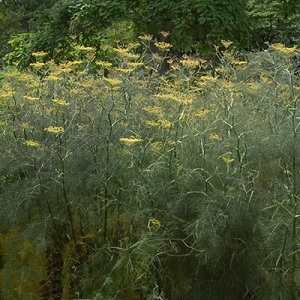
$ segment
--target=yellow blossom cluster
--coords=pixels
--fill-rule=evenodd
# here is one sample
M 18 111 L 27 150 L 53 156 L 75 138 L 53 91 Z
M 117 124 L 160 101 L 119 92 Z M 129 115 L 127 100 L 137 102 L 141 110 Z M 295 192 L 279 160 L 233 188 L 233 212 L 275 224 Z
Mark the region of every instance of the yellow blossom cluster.
M 188 95 L 180 93 L 172 93 L 164 94 L 158 93 L 160 94 L 156 94 L 155 97 L 156 98 L 160 100 L 164 100 L 171 101 L 178 103 L 185 104 L 189 104 L 193 102 L 193 99 L 191 95 Z
M 64 128 L 62 127 L 54 126 L 50 126 L 46 128 L 44 128 L 44 131 L 46 131 L 50 133 L 52 133 L 59 134 L 64 132 Z
M 280 43 L 274 43 L 276 44 L 272 44 L 271 47 L 273 49 L 284 54 L 284 55 L 288 56 L 297 52 L 298 50 L 297 46 L 289 47 L 287 47 Z
M 205 60 L 202 60 L 188 56 L 189 55 L 184 55 L 180 61 L 180 62 L 182 65 L 184 67 L 192 69 L 202 66 L 201 65 L 203 61 L 204 64 Z
M 146 34 L 142 36 L 139 36 L 139 39 L 144 42 L 147 42 L 152 40 L 153 38 L 153 36 L 152 35 L 148 35 Z
M 111 86 L 118 86 L 122 84 L 122 81 L 114 78 L 103 78 L 103 81 L 107 83 Z
M 52 100 L 55 104 L 57 104 L 61 106 L 66 106 L 70 105 L 66 100 L 58 98 L 56 98 Z
M 39 97 L 27 96 L 23 96 L 23 98 L 31 102 L 34 102 L 39 100 Z
M 47 53 L 43 51 L 36 51 L 38 52 L 34 52 L 33 51 L 32 56 L 37 57 L 43 57 L 47 55 Z
M 112 63 L 107 61 L 99 60 L 98 62 L 97 60 L 95 64 L 100 67 L 105 68 L 110 68 L 112 67 Z
M 206 119 L 210 111 L 206 109 L 202 108 L 203 109 L 198 109 L 194 111 L 194 116 L 199 118 L 203 120 Z
M 145 123 L 146 126 L 153 127 L 170 128 L 172 126 L 172 122 L 168 121 L 170 120 L 163 119 L 159 119 L 157 120 L 146 120 Z
M 37 141 L 31 140 L 26 140 L 23 144 L 29 147 L 33 147 L 35 148 L 40 147 L 40 145 Z
M 221 141 L 222 139 L 218 134 L 212 133 L 209 138 L 211 139 L 209 140 L 217 141 Z
M 233 44 L 233 42 L 228 40 L 221 40 L 221 44 L 227 49 L 228 48 Z
M 157 220 L 159 219 L 154 218 L 150 218 L 149 221 L 149 226 L 150 224 L 158 227 L 161 227 L 161 221 Z
M 231 157 L 232 155 L 232 153 L 230 152 L 226 153 L 225 153 L 219 157 L 221 159 L 228 165 L 232 163 L 234 160 L 235 159 Z
M 79 46 L 75 46 L 75 50 L 77 51 L 88 52 L 94 52 L 96 49 L 93 47 Z
M 0 99 L 2 98 L 6 99 L 4 98 L 9 98 L 14 96 L 15 94 L 15 92 L 13 91 L 9 91 L 5 92 L 1 92 L 0 95 Z
M 37 62 L 33 63 L 30 63 L 30 66 L 34 68 L 39 69 L 45 66 L 46 64 L 42 62 Z
M 147 106 L 143 108 L 143 110 L 151 114 L 158 115 L 160 115 L 162 112 L 162 108 L 158 106 Z
M 124 137 L 120 138 L 119 140 L 127 146 L 131 146 L 135 144 L 143 142 L 143 141 L 144 140 L 139 137 L 132 136 L 128 138 Z
M 157 142 L 152 142 L 151 145 L 151 147 L 154 149 L 152 150 L 159 151 L 163 148 L 163 143 L 160 141 L 155 141 Z
M 155 42 L 154 44 L 159 50 L 168 52 L 168 50 L 169 52 L 172 46 L 170 43 L 162 42 Z
M 62 79 L 62 78 L 53 74 L 52 74 L 50 75 L 49 75 L 45 77 L 45 80 L 52 81 L 58 81 Z
M 116 54 L 120 57 L 124 59 L 132 60 L 136 60 L 140 58 L 141 57 L 137 54 L 135 54 L 129 51 L 131 50 L 127 48 L 115 48 L 113 49 Z

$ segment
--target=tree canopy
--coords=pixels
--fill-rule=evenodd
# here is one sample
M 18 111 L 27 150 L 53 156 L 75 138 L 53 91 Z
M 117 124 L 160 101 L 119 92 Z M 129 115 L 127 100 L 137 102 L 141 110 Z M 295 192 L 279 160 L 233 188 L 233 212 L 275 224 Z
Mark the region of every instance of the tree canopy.
M 264 42 L 282 42 L 288 45 L 297 43 L 300 35 L 299 18 L 300 5 L 298 1 L 266 0 L 196 0 L 170 1 L 166 0 L 152 1 L 139 0 L 131 1 L 126 0 L 116 1 L 81 0 L 19 1 L 6 0 L 0 2 L 0 24 L 3 29 L 0 35 L 0 41 L 2 45 L 1 56 L 10 53 L 6 58 L 9 63 L 15 60 L 29 61 L 30 52 L 42 50 L 59 59 L 69 56 L 70 46 L 74 42 L 100 48 L 107 41 L 108 30 L 115 27 L 119 23 L 125 24 L 127 34 L 123 33 L 114 37 L 115 41 L 126 42 L 131 37 L 143 34 L 151 34 L 156 38 L 161 31 L 170 33 L 169 39 L 172 44 L 172 51 L 207 53 L 213 51 L 215 45 L 221 45 L 221 40 L 231 40 L 237 49 L 258 49 L 264 46 Z

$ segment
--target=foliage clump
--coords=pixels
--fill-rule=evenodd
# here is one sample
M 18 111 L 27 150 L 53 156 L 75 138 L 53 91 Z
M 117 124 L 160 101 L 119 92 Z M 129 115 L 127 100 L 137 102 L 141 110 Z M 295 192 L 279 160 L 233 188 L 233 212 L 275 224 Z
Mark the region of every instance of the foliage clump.
M 11 67 L 4 70 L 0 88 L 1 119 L 0 198 L 3 209 L 0 213 L 1 233 L 4 238 L 1 253 L 4 263 L 1 270 L 2 295 L 22 299 L 29 288 L 33 299 L 40 297 L 111 299 L 244 299 L 297 299 L 299 295 L 299 223 L 299 104 L 300 90 L 294 62 L 299 56 L 299 48 L 275 44 L 263 52 L 250 54 L 241 59 L 232 50 L 228 41 L 222 41 L 223 46 L 217 54 L 220 61 L 218 67 L 199 57 L 185 55 L 179 59 L 171 58 L 166 50 L 150 56 L 148 36 L 141 36 L 140 42 L 113 49 L 115 58 L 108 61 L 97 58 L 97 48 L 82 46 L 74 49 L 74 60 L 58 63 L 46 60 L 43 53 L 32 53 L 37 60 L 25 70 Z M 26 285 L 9 286 L 9 279 L 16 270 L 25 267 L 33 272 L 26 274 Z M 167 60 L 171 70 L 161 75 L 161 66 Z M 38 259 L 32 259 L 35 252 Z

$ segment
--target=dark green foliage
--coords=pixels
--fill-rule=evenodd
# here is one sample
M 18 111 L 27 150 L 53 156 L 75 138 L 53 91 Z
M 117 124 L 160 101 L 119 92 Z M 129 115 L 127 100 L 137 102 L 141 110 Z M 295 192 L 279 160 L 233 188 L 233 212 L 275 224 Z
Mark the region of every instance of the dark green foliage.
M 107 45 L 111 46 L 119 45 L 133 41 L 135 37 L 145 33 L 153 35 L 154 39 L 161 39 L 160 31 L 169 32 L 170 36 L 165 40 L 172 43 L 172 51 L 176 53 L 191 52 L 204 53 L 212 55 L 216 46 L 221 46 L 221 40 L 232 40 L 236 49 L 260 49 L 266 47 L 265 43 L 280 42 L 288 45 L 297 44 L 300 36 L 299 21 L 299 14 L 300 8 L 297 1 L 264 0 L 260 1 L 254 0 L 242 1 L 226 0 L 169 1 L 165 0 L 155 1 L 137 1 L 57 0 L 50 1 L 27 1 L 20 3 L 16 1 L 6 1 L 0 3 L 3 9 L 0 15 L 0 23 L 3 30 L 0 35 L 0 42 L 3 46 L 0 54 L 1 58 L 7 53 L 5 60 L 9 64 L 18 62 L 22 66 L 28 65 L 33 60 L 30 56 L 32 52 L 45 51 L 58 62 L 65 59 L 74 59 L 71 54 L 73 45 L 81 44 L 96 47 L 98 51 L 98 57 L 106 55 Z

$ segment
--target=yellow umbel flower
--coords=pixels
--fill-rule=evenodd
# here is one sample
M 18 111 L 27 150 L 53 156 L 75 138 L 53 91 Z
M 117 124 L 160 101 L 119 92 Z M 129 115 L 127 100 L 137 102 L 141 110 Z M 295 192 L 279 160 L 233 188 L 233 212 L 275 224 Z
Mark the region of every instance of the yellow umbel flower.
M 116 54 L 120 57 L 124 59 L 135 60 L 139 58 L 140 56 L 138 54 L 134 54 L 130 52 L 130 49 L 126 48 L 115 48 L 113 49 Z
M 228 40 L 221 40 L 222 45 L 227 49 L 228 48 L 233 44 L 233 42 Z
M 64 132 L 64 128 L 62 127 L 52 126 L 48 126 L 50 127 L 44 128 L 44 131 L 46 131 L 50 133 L 52 133 L 59 134 Z
M 40 147 L 40 144 L 36 141 L 32 140 L 28 140 L 23 143 L 23 144 L 29 147 L 33 147 L 35 148 Z
M 227 152 L 229 153 L 225 153 L 219 157 L 221 159 L 228 165 L 234 161 L 234 158 L 230 157 L 232 154 L 232 152 Z
M 139 39 L 144 42 L 147 42 L 152 40 L 153 38 L 153 36 L 152 35 L 148 35 L 146 34 L 142 36 L 139 36 Z
M 45 80 L 52 81 L 57 81 L 63 79 L 58 76 L 52 74 L 50 75 L 45 77 Z
M 130 136 L 132 137 L 127 138 L 123 137 L 119 139 L 120 141 L 121 142 L 125 144 L 127 146 L 131 146 L 135 144 L 143 142 L 143 139 L 142 139 L 138 137 Z
M 297 46 L 290 47 L 286 47 L 282 44 L 280 43 L 276 43 L 271 45 L 271 48 L 282 53 L 284 53 L 282 54 L 289 56 L 287 55 L 293 54 L 298 51 Z
M 162 42 L 155 42 L 154 44 L 159 50 L 168 52 L 168 50 L 169 52 L 172 46 L 170 43 Z
M 203 109 L 199 109 L 195 111 L 194 112 L 194 116 L 199 118 L 203 120 L 206 119 L 210 111 L 206 109 L 202 108 Z
M 56 98 L 52 100 L 53 102 L 61 106 L 66 106 L 71 105 L 69 103 L 64 100 L 59 98 Z
M 153 127 L 169 128 L 173 125 L 172 124 L 169 120 L 163 119 L 160 119 L 156 120 L 146 120 L 145 123 L 146 126 Z
M 27 96 L 23 96 L 23 98 L 31 102 L 34 102 L 39 100 L 39 98 L 37 97 Z
M 223 139 L 218 135 L 218 134 L 212 133 L 210 136 L 210 140 L 219 141 Z
M 103 68 L 110 68 L 112 67 L 112 63 L 111 63 L 107 61 L 106 61 L 98 60 L 100 61 L 96 61 L 96 65 Z
M 157 220 L 159 219 L 154 218 L 150 218 L 149 223 L 149 224 L 159 227 L 161 226 L 161 221 Z
M 39 69 L 45 66 L 45 63 L 41 62 L 38 62 L 34 63 L 30 63 L 30 66 L 34 68 Z
M 77 51 L 88 52 L 92 52 L 96 50 L 94 47 L 79 46 L 75 46 L 75 50 Z
M 222 160 L 227 164 L 229 164 L 233 162 L 235 160 L 233 158 L 223 157 L 222 156 Z
M 37 51 L 39 52 L 34 52 L 33 51 L 32 56 L 37 57 L 43 57 L 47 55 L 47 53 L 43 51 Z
M 8 92 L 4 92 L 0 93 L 0 99 L 3 98 L 9 98 L 14 96 L 15 94 L 15 92 L 13 91 L 6 91 Z
M 186 55 L 184 55 L 180 61 L 183 67 L 194 69 L 192 68 L 196 68 L 200 66 L 200 63 L 198 59 L 195 59 Z
M 122 81 L 117 79 L 111 78 L 103 78 L 104 81 L 112 86 L 119 86 L 122 82 Z

